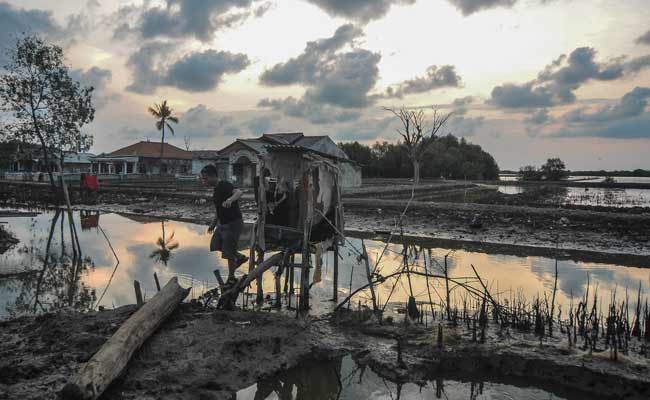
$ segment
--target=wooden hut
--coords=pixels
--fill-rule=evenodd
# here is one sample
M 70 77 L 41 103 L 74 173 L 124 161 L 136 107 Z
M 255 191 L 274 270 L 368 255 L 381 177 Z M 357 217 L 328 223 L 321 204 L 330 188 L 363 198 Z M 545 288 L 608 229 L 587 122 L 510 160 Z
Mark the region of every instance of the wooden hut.
M 233 288 L 228 288 L 220 304 L 227 307 L 234 304 L 232 296 L 245 288 L 254 280 L 258 281 L 258 301 L 262 301 L 261 284 L 262 273 L 276 265 L 276 306 L 280 307 L 281 277 L 283 273 L 287 274 L 292 285 L 294 269 L 300 269 L 300 296 L 299 309 L 309 310 L 309 279 L 312 255 L 331 250 L 335 251 L 335 261 L 334 265 L 335 281 L 333 291 L 336 298 L 338 271 L 338 247 L 344 231 L 343 206 L 341 200 L 341 172 L 335 160 L 327 155 L 301 146 L 289 145 L 269 145 L 266 152 L 260 159 L 261 178 L 255 182 L 256 197 L 258 205 L 258 216 L 251 250 L 249 273 Z M 268 259 L 263 258 L 266 252 L 279 252 Z M 301 255 L 301 264 L 296 264 L 293 258 L 297 254 Z

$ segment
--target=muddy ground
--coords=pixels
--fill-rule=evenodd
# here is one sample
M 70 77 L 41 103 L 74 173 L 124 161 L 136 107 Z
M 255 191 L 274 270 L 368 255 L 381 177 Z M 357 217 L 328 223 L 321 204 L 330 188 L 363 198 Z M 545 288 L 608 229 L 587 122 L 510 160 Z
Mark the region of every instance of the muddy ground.
M 650 387 L 650 360 L 637 356 L 620 356 L 619 361 L 610 361 L 606 352 L 592 354 L 569 348 L 561 339 L 546 340 L 541 344 L 534 338 L 512 332 L 491 331 L 486 344 L 473 343 L 470 332 L 462 327 L 444 326 L 442 348 L 438 346 L 431 326 L 378 325 L 347 314 L 330 319 L 301 319 L 281 314 L 253 312 L 206 310 L 196 305 L 183 304 L 134 356 L 124 376 L 114 382 L 102 399 L 231 399 L 234 393 L 263 379 L 307 361 L 327 360 L 350 352 L 359 364 L 367 366 L 384 378 L 397 383 L 413 382 L 420 383 L 437 378 L 498 382 L 539 387 L 558 395 L 580 392 L 594 398 L 648 399 Z M 0 323 L 0 399 L 52 399 L 83 362 L 87 361 L 134 310 L 132 305 L 114 310 L 83 314 L 68 312 L 21 318 Z M 402 361 L 398 361 L 399 348 Z
M 596 257 L 604 262 L 633 257 L 630 263 L 650 268 L 650 211 L 646 208 L 630 210 L 607 208 L 559 208 L 532 206 L 528 205 L 555 194 L 556 189 L 541 189 L 520 195 L 507 195 L 490 193 L 483 197 L 485 204 L 479 204 L 480 198 L 471 203 L 437 202 L 416 200 L 412 202 L 403 220 L 403 232 L 407 235 L 466 243 L 470 246 L 479 243 L 483 246 L 524 246 L 570 252 L 598 253 L 605 256 Z M 209 225 L 215 213 L 208 194 L 204 192 L 191 194 L 166 191 L 143 194 L 130 189 L 125 191 L 104 191 L 95 199 L 76 205 L 77 209 L 90 209 L 172 219 Z M 363 187 L 352 191 L 344 196 L 345 226 L 348 231 L 369 235 L 376 233 L 399 232 L 396 222 L 402 213 L 410 195 L 409 185 L 387 185 L 382 187 Z M 42 206 L 40 195 L 46 186 L 28 186 L 0 182 L 0 204 L 11 206 L 21 205 Z M 418 196 L 458 191 L 458 184 L 451 182 L 424 185 Z M 240 201 L 245 218 L 252 221 L 256 218 L 256 206 L 250 192 Z M 394 199 L 395 193 L 402 193 L 403 199 Z M 383 190 L 387 196 L 380 195 Z

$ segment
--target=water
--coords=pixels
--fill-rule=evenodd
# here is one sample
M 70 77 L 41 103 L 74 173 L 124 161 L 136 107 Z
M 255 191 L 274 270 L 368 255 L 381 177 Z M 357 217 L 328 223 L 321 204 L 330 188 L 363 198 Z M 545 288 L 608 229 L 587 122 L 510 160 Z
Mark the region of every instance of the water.
M 114 214 L 73 214 L 83 254 L 82 262 L 73 262 L 67 216 L 61 214 L 52 226 L 55 212 L 45 212 L 33 218 L 2 218 L 21 243 L 0 256 L 0 318 L 70 307 L 82 310 L 95 309 L 99 306 L 110 308 L 135 303 L 133 280 L 139 280 L 145 298 L 151 298 L 156 292 L 153 276 L 155 271 L 163 285 L 172 277 L 178 276 L 182 286 L 192 286 L 190 298 L 197 298 L 217 285 L 212 270 L 219 269 L 224 277 L 227 270 L 224 261 L 208 251 L 209 238 L 205 226 L 174 221 L 162 221 L 145 217 L 127 217 Z M 555 261 L 549 258 L 533 256 L 525 257 L 500 254 L 409 246 L 409 260 L 420 265 L 416 270 L 422 272 L 425 257 L 429 273 L 440 274 L 447 254 L 449 275 L 466 284 L 477 285 L 471 265 L 475 266 L 492 291 L 503 299 L 519 293 L 529 299 L 553 290 Z M 597 285 L 600 297 L 606 307 L 611 290 L 629 288 L 633 299 L 640 281 L 647 289 L 650 273 L 647 269 L 630 266 L 563 260 L 558 263 L 559 276 L 557 300 L 566 310 L 573 297 L 575 301 L 586 292 L 588 278 L 592 289 Z M 418 301 L 428 301 L 426 278 L 414 274 L 410 279 L 395 276 L 377 286 L 377 296 L 382 304 L 388 303 L 387 312 L 395 312 L 404 307 L 411 290 Z M 365 264 L 357 257 L 362 246 L 360 239 L 348 238 L 349 242 L 340 252 L 339 300 L 367 283 Z M 332 311 L 333 253 L 323 254 L 321 267 L 312 269 L 311 278 L 317 281 L 312 288 L 312 314 Z M 400 270 L 402 265 L 402 245 L 390 244 L 381 259 L 378 270 L 382 276 L 388 276 Z M 366 240 L 371 266 L 375 265 L 385 246 L 383 242 Z M 436 278 L 430 285 L 434 302 L 441 303 L 436 293 L 444 293 L 444 281 Z M 369 292 L 363 291 L 354 297 L 353 305 L 369 304 Z M 271 273 L 266 273 L 263 285 L 266 294 L 275 291 Z M 452 302 L 460 302 L 463 292 L 455 289 L 452 293 Z M 47 266 L 44 261 L 50 232 L 52 236 Z M 299 273 L 295 272 L 296 288 L 299 281 Z
M 561 196 L 560 203 L 566 205 L 604 206 L 624 208 L 635 207 L 650 207 L 650 189 L 631 189 L 609 188 L 589 188 L 565 187 L 566 192 Z M 525 186 L 502 185 L 498 187 L 498 191 L 505 194 L 520 194 L 529 189 Z
M 575 400 L 592 399 L 593 397 L 573 393 L 569 394 L 562 392 L 562 397 L 545 390 L 528 386 L 516 386 L 509 384 L 493 382 L 485 382 L 478 379 L 471 382 L 440 378 L 427 382 L 422 386 L 412 383 L 397 384 L 383 378 L 367 367 L 360 367 L 349 355 L 337 360 L 306 363 L 276 376 L 262 380 L 251 386 L 239 391 L 232 399 L 243 400 L 308 400 L 361 399 L 390 400 L 394 399 L 409 400 L 441 399 L 458 400 L 516 399 L 521 400 Z M 465 379 L 471 379 L 466 375 Z
M 616 182 L 623 183 L 650 183 L 650 177 L 639 177 L 633 176 L 631 177 L 612 177 Z M 605 178 L 604 176 L 570 176 L 566 179 L 587 182 L 603 182 Z M 515 181 L 519 180 L 519 175 L 499 175 L 499 180 L 504 181 Z

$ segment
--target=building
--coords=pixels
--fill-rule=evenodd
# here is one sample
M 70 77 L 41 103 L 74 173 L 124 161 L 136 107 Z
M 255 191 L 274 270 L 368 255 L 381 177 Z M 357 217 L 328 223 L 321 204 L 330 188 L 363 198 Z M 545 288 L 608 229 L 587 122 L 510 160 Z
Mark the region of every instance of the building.
M 161 143 L 157 142 L 142 141 L 108 153 L 103 153 L 91 159 L 92 165 L 92 173 L 100 175 L 116 175 L 120 176 L 137 175 L 181 175 L 191 173 L 193 154 L 167 143 L 163 144 L 161 153 Z
M 219 152 L 215 150 L 198 150 L 196 151 L 191 151 L 193 156 L 192 161 L 192 174 L 196 175 L 200 174 L 201 169 L 209 164 L 215 165 L 219 157 Z
M 216 162 L 219 178 L 229 180 L 238 185 L 244 187 L 252 186 L 255 177 L 260 175 L 259 166 L 260 156 L 266 154 L 266 146 L 272 146 L 283 145 L 306 149 L 336 161 L 341 171 L 342 187 L 357 187 L 361 185 L 361 168 L 346 155 L 329 136 L 306 136 L 302 133 L 276 133 L 274 134 L 265 134 L 258 138 L 250 139 L 239 139 L 219 151 L 219 156 Z
M 4 178 L 14 180 L 38 180 L 47 179 L 47 166 L 41 146 L 36 144 L 12 142 L 0 143 L 0 155 L 3 160 L 0 169 L 4 170 Z M 63 172 L 65 176 L 75 177 L 84 172 L 90 172 L 91 168 L 91 159 L 95 155 L 90 153 L 79 153 L 65 152 L 63 162 Z M 56 149 L 51 149 L 48 153 L 48 160 L 55 179 L 59 176 L 61 167 L 60 158 L 60 154 Z

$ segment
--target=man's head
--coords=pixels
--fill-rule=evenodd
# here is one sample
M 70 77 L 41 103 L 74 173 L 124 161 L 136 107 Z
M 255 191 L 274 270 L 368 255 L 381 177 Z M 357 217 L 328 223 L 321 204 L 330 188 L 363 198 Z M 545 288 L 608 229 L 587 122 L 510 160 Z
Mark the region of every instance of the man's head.
M 213 165 L 208 165 L 204 167 L 203 167 L 201 171 L 200 172 L 200 176 L 201 180 L 205 185 L 214 186 L 218 181 L 217 174 L 217 170 L 215 166 Z

